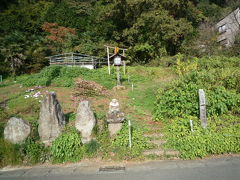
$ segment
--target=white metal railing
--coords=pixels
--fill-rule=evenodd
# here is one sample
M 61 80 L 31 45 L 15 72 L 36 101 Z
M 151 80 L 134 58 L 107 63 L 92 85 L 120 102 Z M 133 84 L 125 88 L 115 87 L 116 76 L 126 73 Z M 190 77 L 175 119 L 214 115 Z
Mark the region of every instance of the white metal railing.
M 78 53 L 74 53 L 70 52 L 72 53 L 68 53 L 60 54 L 56 55 L 47 57 L 49 60 L 50 65 L 64 65 L 77 66 L 88 65 L 92 65 L 95 69 L 97 65 L 103 64 L 107 64 L 106 59 L 94 56 L 87 55 L 85 54 Z

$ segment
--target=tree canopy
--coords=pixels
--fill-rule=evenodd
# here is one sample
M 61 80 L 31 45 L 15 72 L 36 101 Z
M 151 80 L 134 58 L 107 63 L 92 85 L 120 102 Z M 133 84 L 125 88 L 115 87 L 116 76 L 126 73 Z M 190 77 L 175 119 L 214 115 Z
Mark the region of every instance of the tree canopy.
M 187 48 L 185 47 L 199 35 L 199 27 L 203 22 L 216 21 L 224 15 L 239 6 L 239 2 L 234 0 L 11 0 L 9 1 L 3 0 L 0 9 L 0 29 L 1 39 L 0 44 L 1 48 L 0 61 L 1 68 L 0 74 L 7 74 L 11 71 L 14 74 L 37 71 L 47 64 L 45 57 L 57 53 L 73 51 L 95 55 L 104 56 L 104 44 L 110 44 L 114 46 L 120 46 L 129 48 L 129 57 L 132 62 L 147 63 L 154 59 L 159 59 L 163 56 L 176 54 Z M 10 57 L 14 57 L 19 60 L 18 66 L 11 68 L 13 62 Z

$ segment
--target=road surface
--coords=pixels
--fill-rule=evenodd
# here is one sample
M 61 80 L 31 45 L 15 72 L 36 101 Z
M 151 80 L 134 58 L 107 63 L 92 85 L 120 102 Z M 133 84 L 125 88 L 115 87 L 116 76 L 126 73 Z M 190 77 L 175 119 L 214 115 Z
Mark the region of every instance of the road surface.
M 83 163 L 69 165 L 53 166 L 43 166 L 33 167 L 18 169 L 4 169 L 0 170 L 0 180 L 240 180 L 240 157 L 238 156 L 236 157 L 227 157 L 214 159 L 200 160 L 188 161 L 178 160 L 156 161 L 141 163 L 123 165 L 115 165 L 114 168 L 107 165 Z

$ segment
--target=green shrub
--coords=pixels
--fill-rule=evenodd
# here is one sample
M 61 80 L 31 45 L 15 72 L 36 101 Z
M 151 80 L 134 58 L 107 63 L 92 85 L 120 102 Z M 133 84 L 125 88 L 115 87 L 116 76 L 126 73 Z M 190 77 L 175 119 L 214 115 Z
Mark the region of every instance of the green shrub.
M 17 78 L 17 81 L 27 87 L 34 86 L 46 86 L 50 85 L 53 79 L 59 76 L 60 71 L 61 67 L 59 66 L 48 66 L 50 67 L 46 67 L 39 73 L 34 74 L 30 75 L 24 75 Z
M 234 108 L 239 106 L 240 100 L 240 96 L 234 92 L 228 91 L 223 87 L 213 87 L 209 92 L 208 90 L 207 99 L 208 97 L 207 102 L 208 114 L 209 116 L 216 115 L 221 115 L 226 113 Z
M 208 127 L 205 129 L 201 128 L 199 119 L 193 117 L 177 118 L 175 119 L 165 127 L 167 140 L 166 147 L 176 149 L 180 151 L 180 157 L 187 159 L 193 159 L 197 157 L 203 157 L 209 154 L 237 153 L 240 153 L 240 143 L 239 145 L 240 137 L 239 131 L 240 129 L 240 125 L 235 123 L 239 122 L 239 117 L 237 118 L 233 116 L 224 116 L 220 117 L 214 117 L 208 119 Z M 189 120 L 192 119 L 194 127 L 194 132 L 190 132 L 190 127 Z
M 167 118 L 182 117 L 186 115 L 199 116 L 199 108 L 198 89 L 204 89 L 206 94 L 207 110 L 209 116 L 216 115 L 220 115 L 226 113 L 239 105 L 240 101 L 240 96 L 235 91 L 231 91 L 227 90 L 223 87 L 216 84 L 215 86 L 214 82 L 220 84 L 220 82 L 215 82 L 217 74 L 216 72 L 210 73 L 206 75 L 205 72 L 193 72 L 184 76 L 179 80 L 176 81 L 164 89 L 160 89 L 157 96 L 156 100 L 155 115 L 156 120 L 162 120 Z
M 130 58 L 131 62 L 135 62 L 143 64 L 149 63 L 154 56 L 155 55 L 154 53 L 155 47 L 151 45 L 147 44 L 149 43 L 145 43 L 143 44 L 136 44 L 134 47 L 130 48 L 128 53 Z
M 65 114 L 65 118 L 67 122 L 70 122 L 75 121 L 76 117 L 76 113 L 67 113 L 69 114 Z
M 5 124 L 6 123 L 0 122 L 0 138 L 3 138 L 4 134 L 4 130 Z
M 138 83 L 138 82 L 142 83 L 148 81 L 146 80 L 151 80 L 155 78 L 158 78 L 162 76 L 170 75 L 172 73 L 171 70 L 172 69 L 166 69 L 158 67 L 149 67 L 141 66 L 137 65 L 139 66 L 128 66 L 127 68 L 127 72 L 130 77 L 130 81 L 134 83 Z M 127 79 L 129 77 L 126 77 L 126 81 Z
M 34 75 L 24 75 L 17 78 L 17 81 L 23 85 L 27 87 L 36 86 L 46 86 L 50 84 L 50 79 L 46 77 L 42 77 L 38 74 Z
M 40 162 L 44 162 L 46 160 L 45 158 L 47 154 L 47 152 L 44 146 L 44 144 L 31 140 L 33 139 L 28 138 L 25 142 L 23 146 L 26 156 L 28 162 L 32 164 L 35 164 Z
M 5 122 L 6 122 L 6 121 L 9 117 L 8 113 L 2 108 L 0 106 L 0 123 Z
M 93 140 L 89 142 L 90 143 L 85 144 L 83 148 L 84 148 L 84 152 L 87 156 L 88 157 L 95 157 L 93 156 L 97 154 L 97 150 L 98 150 L 100 145 L 99 144 L 97 141 Z
M 143 130 L 135 126 L 132 127 L 132 147 L 130 150 L 129 145 L 129 141 L 128 126 L 127 122 L 124 122 L 122 129 L 119 131 L 117 135 L 111 138 L 108 131 L 107 124 L 104 124 L 103 130 L 100 131 L 97 136 L 97 141 L 99 145 L 98 154 L 100 156 L 103 158 L 109 159 L 111 156 L 111 158 L 123 160 L 124 159 L 126 160 L 134 158 L 139 156 L 146 149 L 150 148 L 151 145 L 149 143 L 147 138 L 143 136 Z
M 83 157 L 84 152 L 82 147 L 81 140 L 80 136 L 77 131 L 72 131 L 64 133 L 55 140 L 52 145 L 51 149 L 51 153 L 53 160 L 53 162 L 58 162 L 56 163 L 64 162 L 68 161 L 75 162 L 79 160 Z
M 197 58 L 189 59 L 184 59 L 184 55 L 179 53 L 175 56 L 176 60 L 176 67 L 177 73 L 178 75 L 182 75 L 186 73 L 190 72 L 194 70 L 197 70 L 198 63 L 198 59 Z
M 96 135 L 97 141 L 98 142 L 100 146 L 99 147 L 100 156 L 103 158 L 108 158 L 109 156 L 110 151 L 111 153 L 111 140 L 107 126 L 106 120 L 101 131 L 99 131 L 97 137 Z
M 55 78 L 53 81 L 54 85 L 62 87 L 69 87 L 73 86 L 74 82 L 72 78 L 66 77 L 57 77 L 59 78 Z
M 229 73 L 224 77 L 224 85 L 223 83 L 224 87 L 226 87 L 228 89 L 235 89 L 239 94 L 240 92 L 240 72 L 239 68 L 235 69 L 229 69 Z
M 82 78 L 82 79 L 94 81 L 109 89 L 113 88 L 116 84 L 116 69 L 111 67 L 111 75 L 109 75 L 107 67 L 100 68 L 92 70 L 85 68 L 77 67 L 55 66 L 45 67 L 41 72 L 35 74 L 18 76 L 17 81 L 27 87 L 40 85 L 43 86 L 47 86 L 53 84 L 57 86 L 66 87 L 74 87 L 74 79 L 78 77 Z M 151 68 L 146 69 L 146 68 L 139 66 L 137 67 L 127 67 L 128 72 L 131 76 L 131 82 L 138 82 L 143 81 L 152 77 L 153 77 L 155 72 L 157 72 L 157 69 Z M 127 81 L 128 77 L 123 75 L 122 71 L 122 82 Z
M 207 56 L 209 57 L 204 57 L 200 58 L 198 62 L 199 69 L 203 69 L 210 70 L 214 68 L 227 68 L 236 67 L 240 67 L 240 63 L 239 59 L 240 59 L 239 57 L 216 56 Z
M 5 79 L 3 75 L 3 80 L 0 84 L 0 88 L 10 86 L 15 84 L 13 77 L 6 77 Z
M 3 167 L 7 165 L 14 165 L 18 164 L 21 160 L 21 157 L 18 150 L 17 146 L 7 141 L 2 138 L 0 138 L 0 167 Z
M 129 129 L 127 121 L 125 121 L 122 128 L 113 140 L 112 142 L 112 146 L 115 152 L 123 153 L 122 154 L 123 156 L 127 156 L 135 157 L 139 155 L 146 149 L 150 148 L 151 146 L 148 142 L 148 138 L 145 137 L 144 138 L 142 129 L 136 126 L 132 126 L 131 132 L 132 134 L 132 147 L 130 150 L 129 145 Z
M 36 142 L 40 140 L 40 137 L 38 131 L 38 123 L 37 119 L 34 121 L 29 121 L 31 122 L 28 121 L 31 126 L 31 131 L 29 136 L 32 140 Z
M 79 77 L 80 77 L 87 80 L 93 80 L 107 88 L 112 88 L 115 84 L 115 76 L 109 76 L 106 69 L 103 70 L 99 69 L 94 70 L 90 70 L 86 68 L 75 67 L 55 66 L 48 66 L 50 67 L 46 67 L 40 72 L 35 74 L 29 75 L 25 75 L 18 77 L 17 81 L 25 86 L 29 87 L 30 86 L 36 86 L 40 85 L 43 86 L 47 86 L 53 83 L 54 84 L 58 86 L 67 87 L 72 87 L 74 84 L 74 78 Z

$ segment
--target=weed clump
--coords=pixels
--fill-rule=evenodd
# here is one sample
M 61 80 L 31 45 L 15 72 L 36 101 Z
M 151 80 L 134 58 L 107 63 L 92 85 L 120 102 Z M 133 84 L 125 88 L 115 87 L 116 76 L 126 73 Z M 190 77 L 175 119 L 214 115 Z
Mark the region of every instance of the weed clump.
M 229 115 L 225 115 L 220 117 L 213 117 L 208 119 L 209 124 L 207 128 L 205 129 L 202 128 L 198 119 L 193 117 L 177 118 L 172 120 L 171 124 L 165 126 L 167 142 L 165 145 L 167 147 L 176 149 L 180 151 L 180 157 L 184 159 L 193 159 L 197 157 L 201 158 L 210 154 L 236 153 L 240 153 L 240 143 L 239 145 L 240 137 L 239 130 L 240 126 L 235 124 L 239 122 L 239 118 Z M 191 132 L 189 123 L 189 119 L 193 119 L 194 128 L 194 132 Z M 222 124 L 224 119 L 224 125 Z
M 53 162 L 57 163 L 68 162 L 66 161 L 74 162 L 78 161 L 81 159 L 82 159 L 84 153 L 82 144 L 81 143 L 81 139 L 79 133 L 75 130 L 74 130 L 64 133 L 56 139 L 53 143 L 51 147 L 51 153 Z
M 130 149 L 129 144 L 129 129 L 127 121 L 125 121 L 122 128 L 112 141 L 112 144 L 113 152 L 117 153 L 120 158 L 131 158 L 139 156 L 145 149 L 149 149 L 151 146 L 152 145 L 148 142 L 148 138 L 143 136 L 143 132 L 140 128 L 136 126 L 132 126 L 131 132 L 132 136 L 132 146 Z
M 15 165 L 20 163 L 21 161 L 21 156 L 19 152 L 19 150 L 16 145 L 13 144 L 7 141 L 2 138 L 0 138 L 0 167 L 3 167 L 7 165 Z
M 155 110 L 155 116 L 157 121 L 167 119 L 167 118 L 182 117 L 188 115 L 199 117 L 199 108 L 198 89 L 204 89 L 206 93 L 208 116 L 218 115 L 222 115 L 235 108 L 239 106 L 240 95 L 235 91 L 228 90 L 224 86 L 212 84 L 211 81 L 207 80 L 210 77 L 205 75 L 205 73 L 199 72 L 191 72 L 191 73 L 184 75 L 181 79 L 176 81 L 164 89 L 161 89 L 158 91 Z M 217 74 L 212 74 L 213 78 L 217 81 Z

